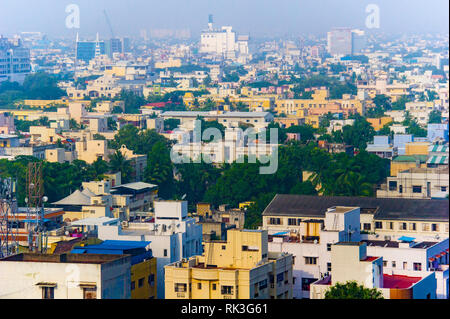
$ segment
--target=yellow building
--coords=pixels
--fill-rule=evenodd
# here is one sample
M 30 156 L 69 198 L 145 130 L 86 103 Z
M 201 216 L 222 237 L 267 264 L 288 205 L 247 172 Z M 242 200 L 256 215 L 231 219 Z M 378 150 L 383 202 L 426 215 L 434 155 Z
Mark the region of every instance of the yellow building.
M 309 115 L 304 118 L 305 120 L 305 124 L 310 125 L 315 128 L 319 128 L 321 118 L 323 117 L 319 115 Z
M 156 277 L 157 275 L 157 262 L 156 258 L 151 258 L 138 263 L 131 266 L 131 299 L 156 299 L 157 293 Z
M 327 114 L 328 112 L 335 113 L 344 113 L 347 115 L 356 113 L 363 114 L 364 110 L 364 105 L 360 100 L 349 95 L 343 95 L 342 99 L 329 99 L 329 94 L 327 89 L 320 89 L 313 92 L 312 99 L 280 99 L 275 102 L 275 111 L 279 114 L 294 115 L 301 116 L 301 114 L 320 115 Z
M 242 210 L 246 207 L 248 207 L 256 202 L 251 201 L 248 201 L 246 202 L 239 203 L 239 209 Z
M 292 254 L 268 252 L 268 235 L 266 230 L 234 230 L 227 231 L 227 241 L 212 241 L 204 244 L 204 255 L 196 256 L 174 263 L 165 266 L 165 287 L 166 299 L 283 299 L 292 298 L 292 291 L 293 279 L 292 275 L 293 259 Z
M 391 161 L 390 172 L 390 176 L 397 176 L 398 173 L 402 171 L 407 170 L 411 168 L 419 167 L 424 168 L 422 167 L 427 167 L 426 161 L 428 156 L 426 155 L 401 155 L 396 157 Z
M 429 149 L 430 143 L 428 142 L 409 142 L 411 143 L 406 143 L 405 148 L 405 155 L 428 155 L 429 153 Z
M 367 122 L 373 127 L 375 131 L 379 131 L 381 129 L 387 124 L 393 122 L 393 119 L 390 117 L 381 117 L 379 118 L 366 118 Z
M 209 203 L 197 203 L 197 215 L 200 216 L 204 216 L 210 214 L 211 214 L 211 204 Z
M 17 103 L 34 108 L 39 108 L 44 109 L 63 105 L 67 106 L 69 101 L 68 99 L 64 99 L 54 100 L 24 100 Z

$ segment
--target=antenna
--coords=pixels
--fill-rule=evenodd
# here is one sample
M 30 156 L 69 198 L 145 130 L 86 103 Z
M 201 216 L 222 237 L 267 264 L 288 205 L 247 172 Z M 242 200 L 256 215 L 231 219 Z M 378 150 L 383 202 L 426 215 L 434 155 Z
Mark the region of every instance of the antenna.
M 49 199 L 43 195 L 42 163 L 43 162 L 33 162 L 28 164 L 26 190 L 28 195 L 25 199 L 27 206 L 27 217 L 26 221 L 28 233 L 28 245 L 29 251 L 45 253 L 47 246 L 47 236 L 45 230 L 43 219 L 44 219 L 44 211 L 43 202 L 45 202 Z
M 19 245 L 17 240 L 18 236 L 18 220 L 16 216 L 17 208 L 17 201 L 15 195 L 16 181 L 11 178 L 0 178 L 0 259 L 17 253 Z

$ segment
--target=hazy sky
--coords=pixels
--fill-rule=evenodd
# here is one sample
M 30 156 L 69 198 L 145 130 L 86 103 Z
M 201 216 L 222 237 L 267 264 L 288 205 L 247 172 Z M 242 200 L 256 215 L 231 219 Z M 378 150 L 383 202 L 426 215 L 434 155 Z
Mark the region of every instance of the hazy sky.
M 259 36 L 266 34 L 281 35 L 288 34 L 303 34 L 312 33 L 322 35 L 332 27 L 341 26 L 366 29 L 365 21 L 368 14 L 365 10 L 368 4 L 377 4 L 380 9 L 380 31 L 393 32 L 434 32 L 447 33 L 449 26 L 449 0 L 0 0 L 0 34 L 10 35 L 22 31 L 41 31 L 53 36 L 75 34 L 77 30 L 83 36 L 93 36 L 98 31 L 102 37 L 109 37 L 110 33 L 102 10 L 107 9 L 116 36 L 137 35 L 141 29 L 190 29 L 194 36 L 207 24 L 208 14 L 213 14 L 216 26 L 231 25 L 238 33 Z M 80 29 L 67 29 L 65 25 L 66 16 L 65 7 L 70 4 L 78 4 L 80 9 Z

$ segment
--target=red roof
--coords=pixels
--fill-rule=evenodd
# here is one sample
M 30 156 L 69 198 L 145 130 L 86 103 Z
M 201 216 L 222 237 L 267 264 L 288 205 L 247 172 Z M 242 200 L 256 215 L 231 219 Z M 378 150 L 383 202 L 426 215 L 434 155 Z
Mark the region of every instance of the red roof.
M 419 277 L 414 277 L 399 275 L 393 275 L 383 274 L 383 288 L 398 289 L 404 289 L 409 288 L 414 284 L 418 282 L 423 278 Z
M 166 103 L 167 102 L 156 102 L 152 103 L 149 103 L 144 106 L 160 107 L 165 107 Z
M 366 258 L 361 260 L 362 261 L 366 261 L 370 262 L 375 260 L 381 257 L 371 256 L 366 256 Z

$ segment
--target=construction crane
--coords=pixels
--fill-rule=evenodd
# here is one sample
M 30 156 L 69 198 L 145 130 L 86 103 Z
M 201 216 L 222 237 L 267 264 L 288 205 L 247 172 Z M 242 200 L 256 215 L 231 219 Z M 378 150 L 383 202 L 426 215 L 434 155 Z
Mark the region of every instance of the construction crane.
M 111 38 L 114 39 L 115 37 L 113 29 L 111 24 L 107 13 L 105 9 L 104 12 L 103 10 L 106 20 L 106 21 L 109 27 L 111 34 Z

